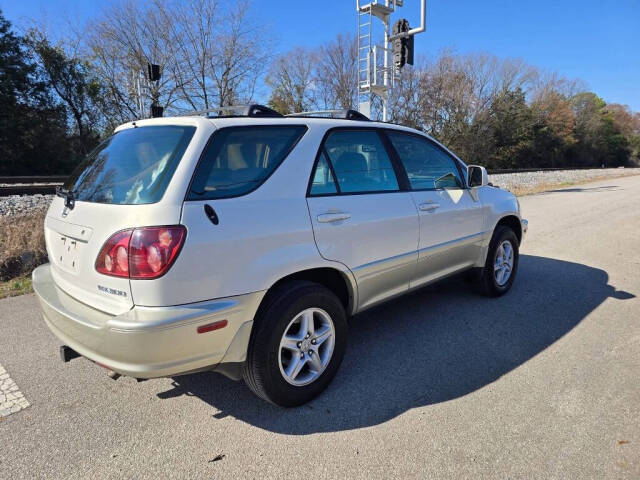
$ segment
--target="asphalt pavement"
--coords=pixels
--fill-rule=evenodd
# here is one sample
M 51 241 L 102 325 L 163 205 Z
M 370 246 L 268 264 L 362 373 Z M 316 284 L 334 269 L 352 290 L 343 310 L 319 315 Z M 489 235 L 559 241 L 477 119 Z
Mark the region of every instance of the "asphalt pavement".
M 461 279 L 448 280 L 366 312 L 352 319 L 349 349 L 337 377 L 325 393 L 308 405 L 295 409 L 280 409 L 257 398 L 243 385 L 211 372 L 139 383 L 129 378 L 111 381 L 103 369 L 83 359 L 61 364 L 58 355 L 59 342 L 45 327 L 34 295 L 0 300 L 0 361 L 31 406 L 0 419 L 0 478 L 81 478 L 199 478 L 555 478 L 640 479 L 640 175 L 565 188 L 519 199 L 530 229 L 522 247 L 520 269 L 511 293 L 495 300 L 479 296 Z

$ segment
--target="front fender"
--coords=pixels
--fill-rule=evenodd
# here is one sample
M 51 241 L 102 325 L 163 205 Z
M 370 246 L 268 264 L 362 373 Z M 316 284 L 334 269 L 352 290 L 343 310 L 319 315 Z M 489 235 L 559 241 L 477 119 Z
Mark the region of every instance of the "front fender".
M 502 220 L 507 217 L 516 217 L 520 226 L 522 234 L 524 234 L 524 230 L 522 226 L 522 219 L 517 199 L 515 195 L 508 191 L 489 186 L 485 186 L 477 189 L 479 198 L 485 208 L 486 213 L 485 224 L 481 254 L 476 267 L 483 267 L 485 263 L 490 242 L 497 225 Z

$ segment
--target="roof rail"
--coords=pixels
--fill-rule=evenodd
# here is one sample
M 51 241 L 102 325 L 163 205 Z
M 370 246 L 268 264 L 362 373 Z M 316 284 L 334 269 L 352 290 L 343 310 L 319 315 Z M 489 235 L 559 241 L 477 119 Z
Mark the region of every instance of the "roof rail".
M 227 106 L 189 112 L 179 115 L 182 116 L 195 116 L 218 117 L 235 117 L 239 116 L 254 117 L 283 117 L 283 115 L 276 111 L 265 106 L 257 104 L 252 104 L 250 105 Z
M 285 115 L 287 117 L 309 117 L 328 118 L 341 119 L 365 121 L 371 121 L 368 117 L 357 111 L 352 109 L 343 109 L 345 110 L 336 109 L 334 110 L 324 110 L 301 112 Z

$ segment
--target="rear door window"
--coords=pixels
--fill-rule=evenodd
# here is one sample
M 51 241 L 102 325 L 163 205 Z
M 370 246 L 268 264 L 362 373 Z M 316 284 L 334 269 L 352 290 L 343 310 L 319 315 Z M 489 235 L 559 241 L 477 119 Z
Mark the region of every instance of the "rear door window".
M 324 144 L 324 154 L 333 167 L 338 185 L 339 193 L 364 193 L 394 191 L 400 190 L 393 166 L 385 148 L 377 132 L 373 130 L 335 130 L 329 134 Z M 315 193 L 312 189 L 311 194 Z
M 312 195 L 324 195 L 337 193 L 337 190 L 332 172 L 329 166 L 325 153 L 323 152 L 320 156 L 313 177 L 310 193 Z
M 191 126 L 174 126 L 168 125 L 131 128 L 120 131 L 104 141 L 76 168 L 65 184 L 65 188 L 74 192 L 76 200 L 96 203 L 115 204 L 146 204 L 158 202 L 162 197 L 196 129 Z
M 223 128 L 214 133 L 204 152 L 199 165 L 195 173 L 187 200 L 206 200 L 232 197 L 246 194 L 259 187 L 275 170 L 286 157 L 306 131 L 306 126 L 256 126 L 254 127 L 235 127 Z

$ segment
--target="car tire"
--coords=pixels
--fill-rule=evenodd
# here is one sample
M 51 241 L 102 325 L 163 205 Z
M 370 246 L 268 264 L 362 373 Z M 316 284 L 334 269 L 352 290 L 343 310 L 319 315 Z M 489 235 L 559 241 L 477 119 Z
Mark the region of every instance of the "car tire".
M 495 230 L 489 245 L 486 262 L 481 275 L 479 286 L 482 293 L 487 296 L 494 297 L 504 295 L 511 288 L 517 273 L 519 258 L 519 241 L 514 231 L 510 228 L 506 226 L 500 225 Z
M 327 387 L 337 372 L 346 350 L 348 329 L 345 309 L 336 295 L 322 285 L 305 281 L 292 281 L 278 287 L 267 296 L 256 316 L 243 369 L 243 377 L 248 387 L 260 397 L 274 404 L 285 407 L 299 406 L 313 399 Z M 311 330 L 303 325 L 310 325 L 315 333 L 309 334 Z

